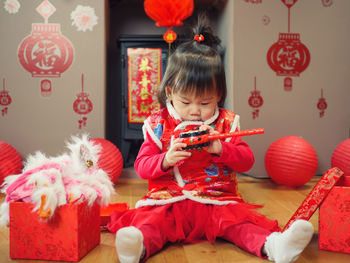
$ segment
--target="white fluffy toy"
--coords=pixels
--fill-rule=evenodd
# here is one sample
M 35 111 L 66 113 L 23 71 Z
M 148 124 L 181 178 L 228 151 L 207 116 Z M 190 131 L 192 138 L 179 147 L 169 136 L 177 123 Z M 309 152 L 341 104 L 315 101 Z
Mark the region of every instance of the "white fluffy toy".
M 95 201 L 103 206 L 108 204 L 111 196 L 114 192 L 113 184 L 106 172 L 101 169 L 97 165 L 101 149 L 101 145 L 90 141 L 88 135 L 85 134 L 80 137 L 73 136 L 70 142 L 65 143 L 69 151 L 56 157 L 48 157 L 40 151 L 28 157 L 21 174 L 7 176 L 4 181 L 1 191 L 6 194 L 6 199 L 0 207 L 0 225 L 8 225 L 9 221 L 9 203 L 16 201 L 30 202 L 35 204 L 33 211 L 37 211 L 39 217 L 48 220 L 54 215 L 55 209 L 59 206 L 69 203 L 74 203 L 87 201 L 88 205 L 92 205 Z

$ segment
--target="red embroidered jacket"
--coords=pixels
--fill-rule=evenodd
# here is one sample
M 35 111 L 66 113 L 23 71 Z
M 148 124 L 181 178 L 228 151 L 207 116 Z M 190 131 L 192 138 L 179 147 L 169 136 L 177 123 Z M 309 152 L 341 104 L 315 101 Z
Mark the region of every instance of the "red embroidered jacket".
M 135 162 L 135 169 L 140 177 L 149 180 L 149 191 L 147 195 L 137 202 L 136 207 L 148 205 L 160 205 L 188 199 L 204 203 L 221 205 L 243 201 L 238 191 L 236 176 L 236 172 L 243 172 L 249 170 L 252 166 L 254 162 L 254 157 L 252 152 L 248 145 L 238 137 L 230 138 L 221 141 L 223 149 L 221 156 L 216 156 L 211 154 L 204 150 L 194 150 L 191 157 L 180 163 L 172 169 L 165 172 L 161 168 L 161 164 L 168 148 L 170 144 L 171 136 L 177 137 L 180 133 L 190 130 L 197 126 L 204 124 L 210 125 L 217 131 L 221 133 L 239 130 L 239 116 L 225 109 L 217 108 L 215 113 L 212 118 L 204 122 L 198 121 L 182 121 L 175 110 L 169 102 L 167 107 L 152 115 L 146 119 L 143 128 L 145 140 L 140 150 L 137 158 Z

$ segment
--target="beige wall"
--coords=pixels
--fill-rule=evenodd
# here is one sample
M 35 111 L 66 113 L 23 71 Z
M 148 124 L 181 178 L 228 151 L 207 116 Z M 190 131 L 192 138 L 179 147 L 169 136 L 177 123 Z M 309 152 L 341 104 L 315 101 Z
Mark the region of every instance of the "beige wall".
M 309 49 L 311 56 L 310 65 L 297 77 L 293 77 L 293 90 L 288 92 L 283 89 L 283 77 L 278 75 L 268 66 L 266 56 L 268 50 L 278 39 L 278 33 L 288 31 L 288 9 L 279 1 L 264 1 L 260 4 L 254 4 L 243 1 L 234 1 L 234 70 L 234 109 L 241 117 L 241 128 L 245 129 L 261 127 L 265 128 L 265 134 L 260 136 L 245 138 L 251 146 L 256 156 L 256 162 L 252 170 L 247 173 L 257 176 L 267 176 L 264 166 L 264 156 L 267 149 L 272 142 L 281 137 L 289 135 L 301 136 L 315 148 L 319 161 L 317 173 L 322 175 L 330 166 L 331 155 L 336 145 L 349 137 L 350 121 L 349 90 L 350 76 L 348 72 L 350 65 L 350 53 L 348 52 L 350 16 L 350 1 L 344 0 L 330 1 L 334 4 L 329 7 L 324 7 L 321 0 L 298 1 L 291 9 L 291 32 L 300 33 L 301 42 Z M 250 93 L 254 88 L 254 75 L 257 79 L 257 89 L 261 91 L 264 103 L 260 110 L 260 116 L 254 120 L 252 116 L 252 108 L 247 104 Z M 316 106 L 321 94 L 321 87 L 324 91 L 324 96 L 328 105 L 324 117 L 320 118 L 319 111 Z M 271 20 L 267 26 L 261 22 L 264 15 L 268 16 Z
M 0 140 L 8 143 L 15 147 L 23 157 L 37 150 L 41 150 L 50 155 L 56 155 L 63 150 L 64 141 L 72 135 L 87 131 L 93 137 L 104 137 L 105 133 L 105 73 L 106 69 L 105 56 L 105 1 L 86 0 L 82 1 L 49 1 L 55 6 L 56 12 L 49 18 L 48 23 L 59 23 L 61 27 L 61 33 L 72 43 L 74 50 L 74 60 L 70 67 L 58 78 L 50 78 L 53 88 L 52 96 L 45 98 L 40 95 L 40 81 L 45 78 L 35 78 L 21 66 L 17 58 L 17 49 L 24 38 L 31 34 L 31 23 L 44 23 L 44 20 L 35 9 L 41 4 L 42 0 L 34 1 L 19 1 L 21 6 L 17 14 L 9 14 L 3 7 L 3 2 L 0 8 L 0 30 L 1 38 L 0 63 L 1 91 L 2 87 L 2 79 L 6 78 L 6 87 L 13 101 L 9 106 L 7 115 L 0 117 Z M 95 8 L 95 13 L 98 18 L 98 24 L 94 26 L 93 30 L 79 31 L 72 24 L 70 14 L 78 5 L 89 6 Z M 81 91 L 81 73 L 85 74 L 85 83 L 84 88 L 93 104 L 93 111 L 87 115 L 87 124 L 85 128 L 79 130 L 78 125 L 79 115 L 74 112 L 72 106 L 77 94 Z

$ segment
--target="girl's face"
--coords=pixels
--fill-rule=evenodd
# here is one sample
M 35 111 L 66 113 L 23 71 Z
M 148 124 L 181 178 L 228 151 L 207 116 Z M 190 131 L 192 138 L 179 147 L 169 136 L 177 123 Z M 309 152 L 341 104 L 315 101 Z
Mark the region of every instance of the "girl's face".
M 216 93 L 217 92 L 209 93 L 205 93 L 202 97 L 197 97 L 195 93 L 184 93 L 180 91 L 175 93 L 174 93 L 167 87 L 167 98 L 171 101 L 173 106 L 176 111 L 180 116 L 182 120 L 187 121 L 205 121 L 212 117 L 214 114 L 217 104 L 220 100 Z

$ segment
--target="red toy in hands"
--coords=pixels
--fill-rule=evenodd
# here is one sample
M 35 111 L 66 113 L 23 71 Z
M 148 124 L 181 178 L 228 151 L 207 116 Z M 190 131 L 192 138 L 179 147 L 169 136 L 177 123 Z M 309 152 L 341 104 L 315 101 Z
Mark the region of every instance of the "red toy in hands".
M 253 129 L 235 132 L 226 133 L 218 134 L 209 134 L 209 130 L 197 131 L 192 131 L 180 134 L 179 137 L 184 139 L 183 140 L 182 142 L 187 144 L 187 145 L 184 149 L 184 150 L 188 150 L 195 149 L 207 146 L 209 146 L 209 141 L 213 140 L 239 136 L 246 136 L 258 134 L 263 134 L 264 132 L 264 128 L 256 128 L 258 129 Z

